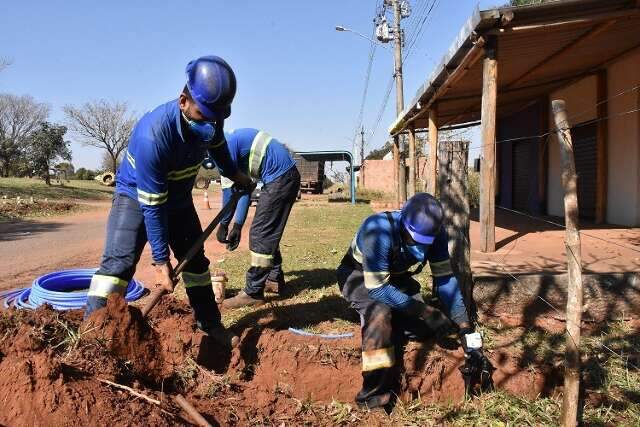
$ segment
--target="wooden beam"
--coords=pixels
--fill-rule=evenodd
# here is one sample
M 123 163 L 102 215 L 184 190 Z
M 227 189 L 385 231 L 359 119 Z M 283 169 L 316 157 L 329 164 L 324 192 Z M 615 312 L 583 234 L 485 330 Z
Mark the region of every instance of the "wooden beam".
M 603 224 L 606 220 L 608 173 L 607 163 L 608 161 L 608 120 L 605 119 L 608 117 L 608 101 L 607 74 L 606 68 L 597 73 L 597 119 L 599 120 L 597 124 L 597 155 L 596 178 L 596 197 L 595 220 L 596 224 Z
M 437 167 L 438 133 L 438 120 L 437 105 L 433 105 L 429 110 L 429 134 L 428 138 L 429 144 L 428 169 L 427 174 L 427 193 L 431 194 L 435 196 L 437 187 L 436 183 L 437 179 L 436 171 Z
M 547 137 L 542 137 L 539 142 L 540 145 L 538 153 L 538 200 L 540 210 L 538 214 L 546 215 L 547 211 L 548 165 L 548 148 L 550 144 L 547 143 Z M 549 98 L 547 94 L 540 101 L 541 106 L 539 134 L 546 134 L 549 130 L 550 111 L 549 110 Z
M 568 280 L 566 326 L 567 337 L 566 344 L 564 385 L 561 415 L 561 425 L 565 427 L 573 427 L 577 425 L 580 377 L 580 356 L 581 322 L 583 294 L 581 271 L 581 249 L 578 225 L 579 211 L 577 189 L 577 176 L 575 167 L 573 147 L 567 114 L 564 100 L 552 100 L 552 106 L 559 144 L 562 175 L 562 183 L 564 191 L 564 204 L 566 231 L 565 243 L 568 268 Z
M 451 72 L 442 85 L 437 88 L 426 104 L 422 106 L 420 111 L 414 116 L 403 123 L 399 122 L 391 132 L 393 134 L 397 133 L 425 115 L 428 114 L 430 107 L 454 85 L 458 81 L 468 72 L 483 55 L 483 48 L 485 44 L 485 38 L 479 37 L 461 61 L 459 65 Z
M 602 23 L 594 27 L 560 49 L 553 53 L 518 77 L 504 87 L 508 89 L 518 84 L 530 76 L 542 67 L 560 56 L 564 55 L 572 49 L 589 40 L 601 33 L 605 31 L 614 24 L 615 24 L 616 20 L 611 20 Z
M 396 204 L 395 208 L 399 208 L 402 204 L 400 192 L 400 157 L 399 140 L 399 136 L 395 136 L 393 139 L 392 152 L 393 152 L 394 178 L 394 189 L 396 194 L 396 198 L 395 200 Z
M 409 172 L 407 193 L 407 197 L 412 197 L 416 192 L 416 154 L 415 131 L 413 128 L 410 128 L 408 133 L 409 151 Z
M 495 196 L 496 118 L 497 84 L 498 68 L 496 45 L 497 41 L 494 35 L 487 45 L 483 68 L 483 91 L 481 111 L 481 136 L 482 152 L 480 178 L 480 251 L 485 252 L 495 252 Z

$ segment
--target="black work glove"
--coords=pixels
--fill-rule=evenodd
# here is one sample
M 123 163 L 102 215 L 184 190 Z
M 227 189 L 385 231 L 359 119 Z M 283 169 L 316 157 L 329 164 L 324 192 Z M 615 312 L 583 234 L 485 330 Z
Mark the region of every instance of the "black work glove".
M 241 239 L 241 235 L 242 225 L 235 223 L 232 228 L 228 235 L 228 239 L 227 250 L 231 251 L 235 250 L 239 245 Z
M 494 388 L 492 377 L 493 372 L 495 369 L 489 360 L 484 354 L 482 350 L 482 341 L 478 334 L 474 333 L 472 328 L 464 328 L 459 331 L 462 346 L 465 353 L 465 364 L 460 368 L 465 384 L 465 393 L 467 397 L 475 396 L 484 391 L 490 391 Z
M 237 182 L 233 184 L 232 188 L 233 192 L 238 192 L 251 195 L 257 186 L 257 182 L 251 180 L 249 184 L 245 185 L 242 185 L 238 183 Z
M 422 304 L 423 306 L 419 316 L 425 323 L 427 327 L 431 332 L 434 337 L 439 338 L 447 335 L 453 330 L 453 323 L 438 309 L 426 304 Z
M 216 234 L 216 238 L 218 242 L 223 243 L 228 243 L 227 237 L 228 231 L 228 224 L 223 224 L 221 223 L 218 227 Z

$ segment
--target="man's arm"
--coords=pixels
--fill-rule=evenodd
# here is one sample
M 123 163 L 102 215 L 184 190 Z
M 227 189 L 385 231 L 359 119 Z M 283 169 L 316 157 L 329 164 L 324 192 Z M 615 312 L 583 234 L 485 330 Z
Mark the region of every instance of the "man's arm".
M 167 157 L 161 153 L 159 144 L 154 141 L 148 141 L 140 144 L 136 154 L 136 170 L 138 199 L 144 216 L 147 237 L 152 249 L 152 256 L 154 263 L 162 264 L 169 262 L 168 233 L 168 215 L 166 205 L 168 198 L 167 169 Z

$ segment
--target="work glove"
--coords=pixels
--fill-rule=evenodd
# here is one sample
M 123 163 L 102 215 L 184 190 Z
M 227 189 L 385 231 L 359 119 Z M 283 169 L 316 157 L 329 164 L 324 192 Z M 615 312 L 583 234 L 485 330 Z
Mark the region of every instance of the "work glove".
M 226 275 L 224 271 L 219 269 L 213 271 L 211 278 L 213 291 L 216 303 L 220 304 L 224 301 L 225 297 L 226 284 L 228 280 Z
M 250 179 L 245 183 L 234 182 L 232 189 L 234 192 L 238 192 L 251 195 L 257 186 L 257 182 L 254 181 Z
M 424 306 L 419 316 L 423 320 L 433 336 L 437 338 L 445 336 L 449 334 L 453 327 L 453 323 L 438 309 L 426 304 L 423 304 Z
M 484 354 L 482 348 L 482 336 L 477 332 L 473 332 L 473 328 L 462 328 L 459 333 L 462 346 L 465 353 L 465 364 L 460 368 L 465 384 L 465 393 L 467 397 L 474 396 L 486 391 L 490 391 L 494 388 L 492 377 L 493 372 L 495 369 L 489 360 Z
M 236 250 L 239 245 L 241 239 L 241 235 L 242 225 L 235 223 L 234 224 L 231 231 L 229 232 L 227 242 L 228 240 L 227 249 L 230 251 Z
M 173 277 L 173 269 L 169 261 L 162 263 L 154 263 L 155 271 L 155 284 L 167 291 L 168 293 L 172 293 L 175 287 L 176 282 Z
M 223 243 L 228 243 L 227 237 L 228 231 L 228 224 L 223 224 L 221 223 L 218 227 L 216 234 L 216 238 L 218 242 Z

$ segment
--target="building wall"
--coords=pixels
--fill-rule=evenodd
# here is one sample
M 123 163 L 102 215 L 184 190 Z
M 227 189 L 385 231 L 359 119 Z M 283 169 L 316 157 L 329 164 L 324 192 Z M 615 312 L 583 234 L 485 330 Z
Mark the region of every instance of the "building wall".
M 393 160 L 365 160 L 364 164 L 365 182 L 364 188 L 370 190 L 382 191 L 388 193 L 395 193 L 393 174 Z M 417 163 L 417 169 L 416 185 L 418 190 L 425 188 L 424 183 L 426 176 L 426 157 L 419 157 Z
M 590 76 L 579 81 L 574 84 L 551 93 L 549 97 L 549 102 L 557 99 L 561 99 L 565 101 L 569 121 L 572 126 L 584 122 L 595 119 L 597 116 L 596 104 L 597 94 L 597 81 L 596 76 Z M 549 215 L 560 216 L 564 216 L 563 195 L 563 190 L 561 182 L 561 176 L 560 153 L 557 138 L 553 131 L 549 139 L 548 151 L 547 202 L 547 212 Z M 549 108 L 550 114 L 550 121 L 549 126 L 550 130 L 556 129 L 552 111 Z
M 608 122 L 609 147 L 608 152 L 607 223 L 633 226 L 640 226 L 640 151 L 640 112 L 629 114 L 620 115 L 620 113 L 640 108 L 638 90 L 618 96 L 616 95 L 640 84 L 640 48 L 635 53 L 612 65 L 608 69 L 608 95 L 610 99 L 608 107 L 608 114 L 610 118 Z
M 628 226 L 640 226 L 640 112 L 620 114 L 640 108 L 640 91 L 636 90 L 619 95 L 640 84 L 640 48 L 633 53 L 609 65 L 607 69 L 607 88 L 609 100 L 607 104 L 608 128 L 608 141 L 607 164 L 608 171 L 607 188 L 607 206 L 606 223 Z M 569 119 L 571 126 L 596 119 L 597 79 L 595 75 L 583 79 L 572 85 L 553 92 L 548 99 L 565 99 Z M 547 210 L 550 215 L 563 216 L 563 190 L 561 184 L 559 150 L 555 133 L 550 139 L 549 149 L 548 190 Z M 550 129 L 555 127 L 552 113 L 550 112 Z

